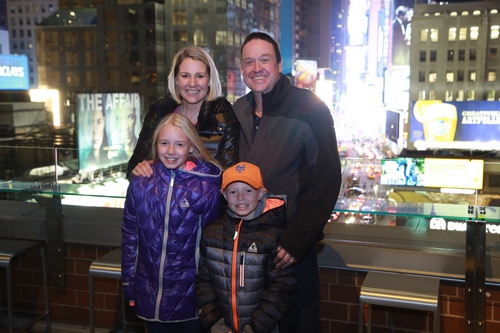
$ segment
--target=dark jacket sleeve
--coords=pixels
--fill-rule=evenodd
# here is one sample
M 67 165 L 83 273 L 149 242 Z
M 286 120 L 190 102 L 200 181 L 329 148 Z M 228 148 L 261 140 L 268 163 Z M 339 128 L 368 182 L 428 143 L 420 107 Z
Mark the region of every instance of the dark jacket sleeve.
M 275 250 L 268 260 L 266 270 L 266 286 L 262 293 L 260 306 L 252 315 L 251 327 L 254 333 L 261 333 L 272 332 L 276 325 L 283 317 L 286 312 L 289 305 L 289 298 L 296 286 L 295 267 L 294 265 L 283 268 L 277 268 L 273 260 L 276 255 Z
M 171 98 L 167 96 L 162 99 L 157 101 L 151 105 L 143 121 L 142 129 L 141 129 L 135 149 L 128 163 L 126 177 L 130 180 L 132 176 L 132 170 L 141 162 L 151 158 L 151 148 L 154 132 L 160 120 L 166 115 L 174 111 L 178 104 Z
M 311 128 L 312 137 L 308 139 L 309 144 L 317 146 L 317 156 L 306 156 L 308 168 L 312 172 L 302 193 L 298 197 L 296 213 L 287 225 L 286 233 L 280 238 L 280 245 L 290 253 L 299 262 L 323 236 L 323 229 L 332 213 L 339 195 L 341 184 L 341 166 L 333 120 L 328 108 L 317 96 L 310 96 L 309 103 L 310 107 L 308 111 L 308 123 Z M 315 151 L 310 149 L 305 151 Z
M 221 113 L 223 116 L 225 127 L 223 136 L 219 143 L 218 150 L 215 157 L 221 164 L 224 168 L 229 167 L 239 162 L 239 144 L 240 126 L 238 121 L 234 113 L 233 109 L 231 105 L 228 101 L 224 99 L 224 103 L 221 103 L 220 107 L 222 108 Z

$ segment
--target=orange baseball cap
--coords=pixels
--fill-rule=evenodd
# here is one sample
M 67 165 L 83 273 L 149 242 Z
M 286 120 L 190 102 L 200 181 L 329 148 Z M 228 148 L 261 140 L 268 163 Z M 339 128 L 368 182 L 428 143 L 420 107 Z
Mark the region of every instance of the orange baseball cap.
M 222 185 L 221 189 L 225 190 L 227 186 L 231 183 L 236 182 L 242 182 L 246 183 L 255 189 L 264 188 L 262 176 L 259 167 L 253 164 L 246 162 L 241 162 L 229 168 L 223 173 L 222 178 Z

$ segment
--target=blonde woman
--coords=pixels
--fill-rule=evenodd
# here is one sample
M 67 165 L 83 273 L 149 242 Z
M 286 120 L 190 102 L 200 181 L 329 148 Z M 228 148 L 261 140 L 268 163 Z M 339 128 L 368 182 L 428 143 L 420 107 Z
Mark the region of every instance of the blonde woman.
M 223 167 L 231 166 L 238 162 L 239 134 L 240 128 L 230 103 L 222 95 L 218 71 L 210 54 L 204 49 L 198 46 L 191 45 L 183 48 L 175 55 L 168 79 L 168 95 L 151 105 L 145 117 L 133 155 L 129 161 L 127 171 L 127 178 L 131 179 L 132 175 L 149 177 L 153 171 L 150 167 L 152 134 L 160 121 L 167 115 L 173 113 L 181 114 L 189 118 L 195 126 L 203 141 L 205 147 L 214 158 L 218 160 Z

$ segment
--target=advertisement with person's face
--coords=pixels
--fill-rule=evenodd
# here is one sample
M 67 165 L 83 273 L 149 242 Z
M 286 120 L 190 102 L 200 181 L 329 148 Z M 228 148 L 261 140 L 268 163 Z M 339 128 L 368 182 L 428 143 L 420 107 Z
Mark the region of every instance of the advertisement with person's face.
M 92 171 L 128 162 L 137 142 L 137 137 L 142 124 L 140 116 L 141 102 L 139 94 L 133 93 L 116 93 L 98 94 L 78 94 L 76 103 L 78 118 L 78 139 L 80 171 Z
M 409 65 L 409 54 L 411 39 L 411 23 L 413 15 L 413 0 L 395 0 L 392 2 L 393 6 L 393 11 L 391 33 L 391 66 L 402 66 Z

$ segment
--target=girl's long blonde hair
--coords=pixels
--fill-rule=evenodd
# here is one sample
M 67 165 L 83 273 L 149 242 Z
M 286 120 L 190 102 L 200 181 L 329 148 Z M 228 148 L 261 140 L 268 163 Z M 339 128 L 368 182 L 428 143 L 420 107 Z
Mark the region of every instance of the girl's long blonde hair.
M 158 161 L 157 146 L 159 139 L 159 134 L 162 128 L 166 125 L 170 124 L 174 126 L 179 127 L 185 134 L 188 138 L 190 142 L 193 146 L 193 155 L 196 159 L 211 162 L 219 166 L 219 162 L 211 156 L 204 146 L 202 141 L 190 119 L 185 116 L 178 113 L 171 113 L 165 117 L 161 121 L 156 128 L 153 136 L 153 140 L 151 149 L 152 153 L 152 158 L 154 161 Z

